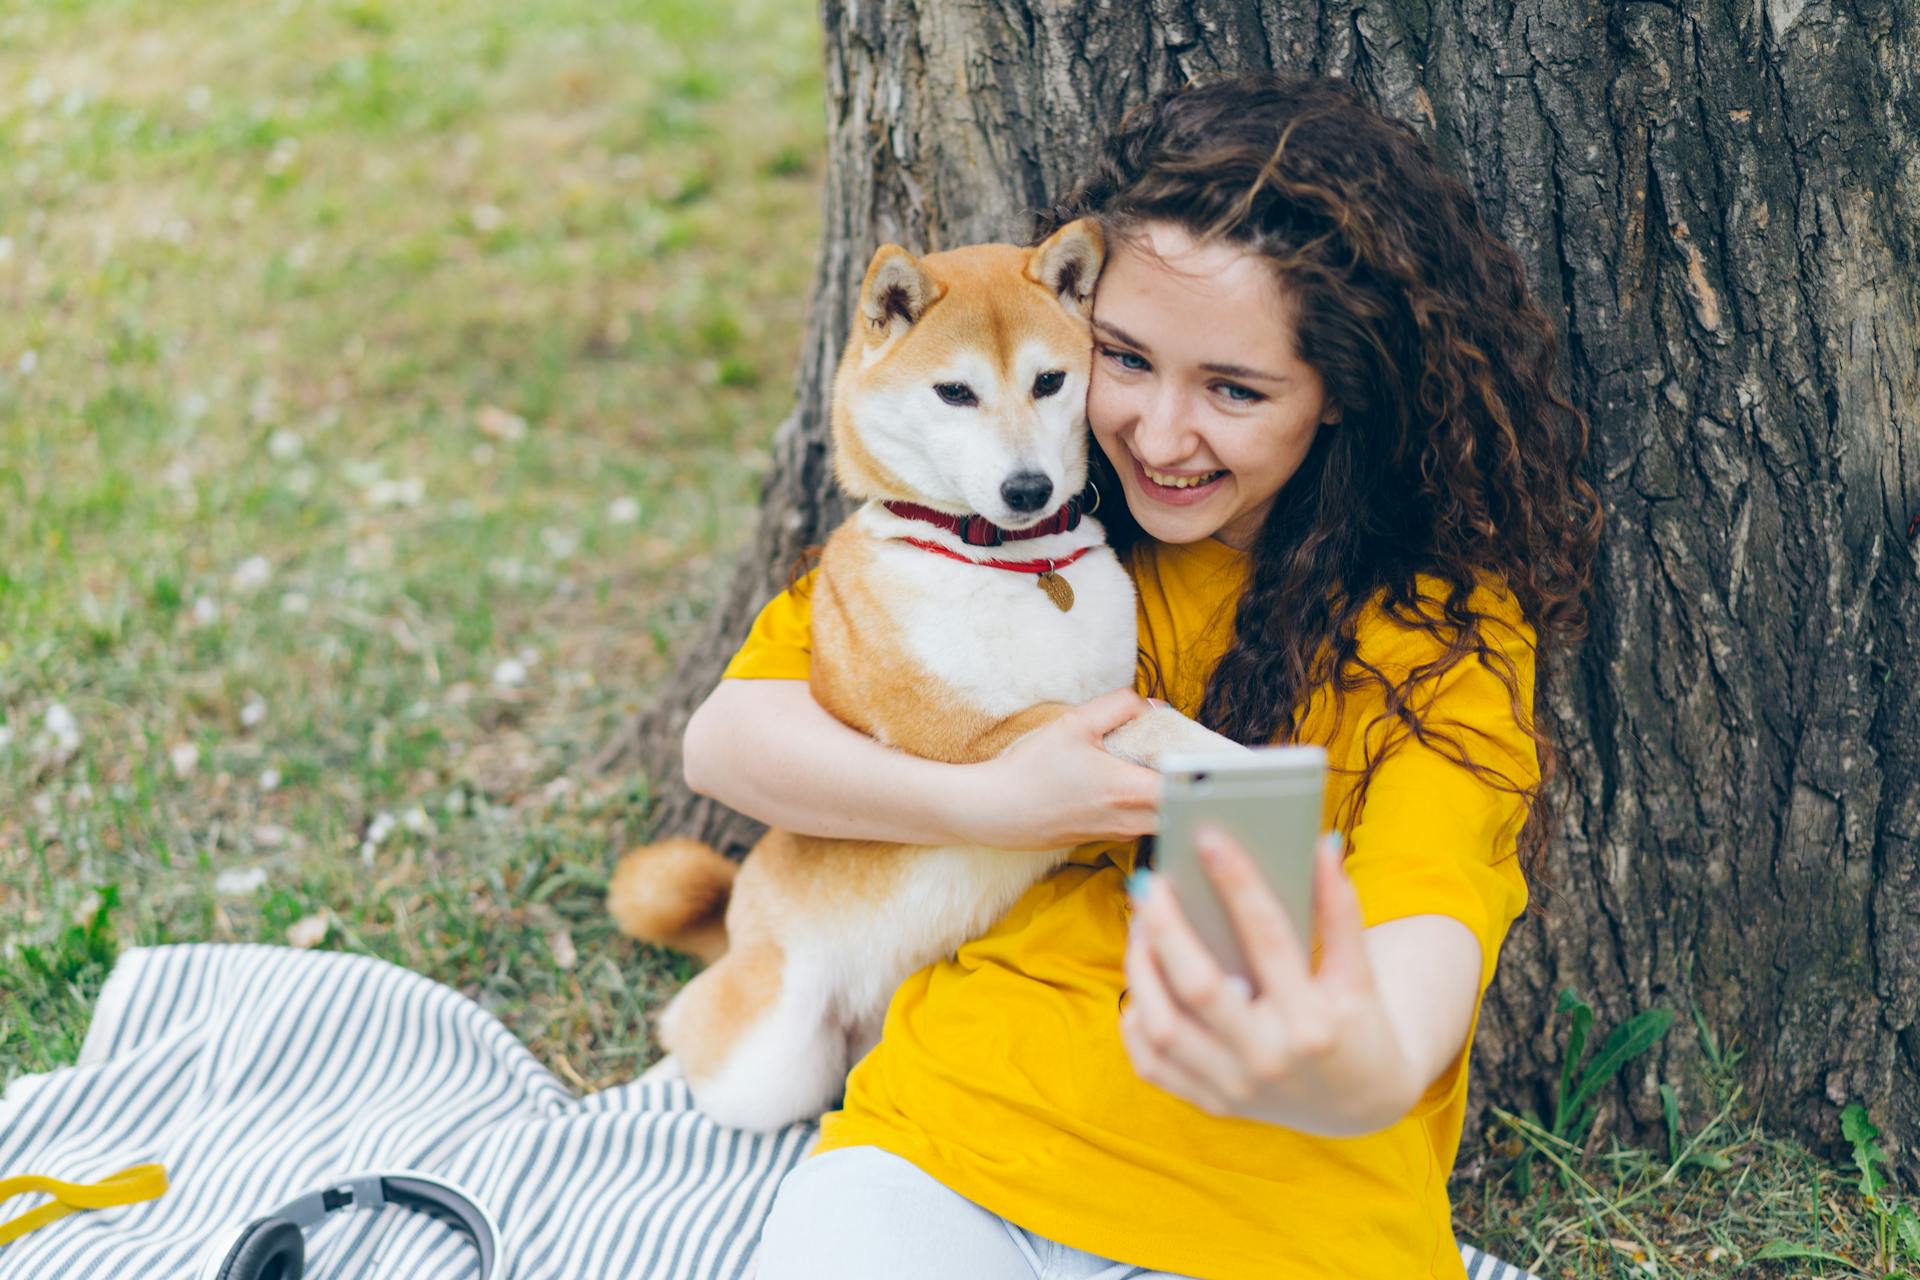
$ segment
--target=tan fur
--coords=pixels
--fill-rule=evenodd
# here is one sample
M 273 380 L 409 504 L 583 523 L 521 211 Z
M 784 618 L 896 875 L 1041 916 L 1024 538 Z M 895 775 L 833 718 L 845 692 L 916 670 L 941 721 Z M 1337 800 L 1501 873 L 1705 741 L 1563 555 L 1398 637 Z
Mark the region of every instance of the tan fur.
M 619 862 L 609 884 L 607 904 L 620 930 L 630 937 L 692 955 L 711 964 L 727 949 L 723 915 L 739 866 L 701 842 L 677 836 L 628 852 Z

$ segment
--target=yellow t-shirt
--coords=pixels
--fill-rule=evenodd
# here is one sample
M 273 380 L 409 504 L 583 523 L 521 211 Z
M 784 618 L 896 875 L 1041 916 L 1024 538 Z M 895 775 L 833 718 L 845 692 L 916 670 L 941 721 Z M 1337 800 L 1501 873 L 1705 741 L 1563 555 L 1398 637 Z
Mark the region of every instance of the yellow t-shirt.
M 1216 1117 L 1138 1078 L 1118 1032 L 1129 909 L 1124 883 L 1138 848 L 1124 840 L 1081 846 L 1061 869 L 1034 886 L 983 936 L 906 979 L 891 1000 L 880 1044 L 851 1071 L 843 1109 L 825 1117 L 820 1150 L 871 1144 L 904 1157 L 971 1201 L 1057 1242 L 1139 1266 L 1223 1280 L 1343 1276 L 1458 1280 L 1466 1274 L 1453 1239 L 1446 1182 L 1457 1152 L 1465 1110 L 1467 1055 L 1463 1052 L 1406 1117 L 1380 1132 L 1357 1138 L 1321 1138 L 1262 1122 Z M 1508 926 L 1524 909 L 1528 891 L 1513 851 L 1523 803 L 1430 748 L 1405 739 L 1379 767 L 1345 845 L 1365 924 L 1434 913 L 1462 920 L 1481 942 L 1483 995 Z M 1231 637 L 1232 608 L 1245 582 L 1247 556 L 1210 538 L 1190 545 L 1141 541 L 1132 555 L 1141 648 L 1158 662 L 1171 704 L 1192 716 Z M 1451 729 L 1473 758 L 1527 788 L 1538 780 L 1537 754 L 1498 678 L 1471 655 L 1421 692 L 1426 724 Z M 1378 689 L 1349 692 L 1337 720 L 1329 688 L 1312 695 L 1298 741 L 1325 745 L 1330 764 L 1326 824 L 1330 829 L 1362 762 L 1363 737 L 1383 741 Z M 806 678 L 809 672 L 808 581 L 766 605 L 726 677 Z M 1476 590 L 1471 606 L 1498 621 L 1482 633 L 1512 663 L 1526 717 L 1532 717 L 1533 634 L 1510 594 L 1491 582 Z M 1395 680 L 1442 650 L 1430 635 L 1397 623 L 1376 606 L 1358 630 L 1359 655 Z M 1440 582 L 1422 578 L 1422 596 L 1445 598 Z

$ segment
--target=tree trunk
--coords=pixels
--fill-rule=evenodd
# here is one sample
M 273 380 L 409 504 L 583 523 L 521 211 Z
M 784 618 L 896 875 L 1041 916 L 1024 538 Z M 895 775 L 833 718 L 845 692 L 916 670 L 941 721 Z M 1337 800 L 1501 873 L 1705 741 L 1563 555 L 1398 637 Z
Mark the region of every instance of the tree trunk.
M 1204 72 L 1266 66 L 1344 76 L 1428 137 L 1525 261 L 1542 307 L 1562 324 L 1568 385 L 1595 428 L 1589 471 L 1609 510 L 1585 651 L 1547 679 L 1540 705 L 1568 752 L 1546 908 L 1514 928 L 1475 1046 L 1483 1096 L 1511 1107 L 1542 1109 L 1561 1062 L 1556 992 L 1575 985 L 1608 1023 L 1654 1005 L 1678 1012 L 1677 1031 L 1625 1076 L 1628 1129 L 1654 1120 L 1656 1082 L 1674 1082 L 1695 1121 L 1709 1108 L 1691 1013 L 1742 1055 L 1737 1073 L 1773 1123 L 1830 1148 L 1839 1103 L 1861 1099 L 1905 1151 L 1920 1134 L 1920 659 L 1920 578 L 1907 523 L 1920 509 L 1920 285 L 1920 27 L 1903 3 L 1764 0 L 1742 5 L 1396 3 L 1363 7 L 1329 0 L 1167 0 L 1089 5 L 1036 0 L 825 0 L 830 154 L 824 230 L 793 414 L 779 429 L 760 528 L 702 635 L 665 691 L 605 755 L 663 780 L 658 825 L 744 849 L 757 827 L 685 792 L 675 771 L 681 727 L 803 545 L 821 540 L 845 512 L 827 470 L 826 394 L 862 270 L 873 247 L 890 239 L 921 251 L 1027 234 L 1027 211 L 1072 185 L 1101 130 L 1149 92 Z

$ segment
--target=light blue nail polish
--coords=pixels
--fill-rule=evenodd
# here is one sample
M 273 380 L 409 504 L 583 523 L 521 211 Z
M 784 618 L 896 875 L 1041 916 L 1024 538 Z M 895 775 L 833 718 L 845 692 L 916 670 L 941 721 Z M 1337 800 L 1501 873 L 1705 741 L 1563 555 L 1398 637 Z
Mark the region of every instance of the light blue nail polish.
M 1139 867 L 1134 870 L 1127 880 L 1127 892 L 1136 901 L 1142 900 L 1150 890 L 1153 874 L 1151 868 Z
M 1344 839 L 1341 832 L 1336 830 L 1330 833 L 1329 839 L 1333 852 L 1337 855 L 1343 851 Z

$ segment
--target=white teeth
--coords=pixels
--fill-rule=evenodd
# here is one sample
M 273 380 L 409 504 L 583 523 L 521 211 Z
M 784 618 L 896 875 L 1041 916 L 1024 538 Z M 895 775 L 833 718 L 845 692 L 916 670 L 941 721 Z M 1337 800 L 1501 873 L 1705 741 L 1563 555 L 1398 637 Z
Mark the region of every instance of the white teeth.
M 1186 488 L 1199 486 L 1210 482 L 1224 472 L 1218 471 L 1210 472 L 1203 475 L 1190 477 L 1180 477 L 1165 475 L 1141 464 L 1143 472 L 1156 483 L 1165 487 Z

